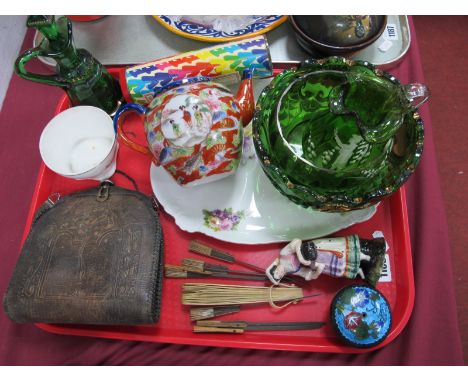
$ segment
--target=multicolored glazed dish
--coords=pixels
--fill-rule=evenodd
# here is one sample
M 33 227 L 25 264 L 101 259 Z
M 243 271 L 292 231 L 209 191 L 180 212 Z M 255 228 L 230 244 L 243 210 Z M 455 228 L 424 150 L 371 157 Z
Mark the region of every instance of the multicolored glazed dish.
M 201 76 L 216 78 L 220 76 L 230 76 L 237 77 L 237 72 L 241 76 L 245 69 L 252 70 L 254 78 L 270 77 L 273 73 L 273 66 L 266 36 L 259 36 L 215 45 L 192 51 L 186 52 L 173 56 L 162 58 L 149 62 L 129 67 L 125 71 L 125 84 L 124 91 L 133 102 L 146 105 L 152 101 L 155 92 L 159 92 L 168 85 L 176 81 Z
M 221 28 L 214 22 L 216 18 L 238 18 L 243 16 L 199 16 L 196 19 L 195 16 L 178 16 L 161 15 L 152 17 L 170 31 L 184 37 L 201 41 L 216 42 L 231 41 L 263 34 L 275 28 L 287 20 L 287 16 L 276 15 L 260 16 L 244 16 L 250 18 L 240 22 L 237 29 L 230 28 L 226 29 Z

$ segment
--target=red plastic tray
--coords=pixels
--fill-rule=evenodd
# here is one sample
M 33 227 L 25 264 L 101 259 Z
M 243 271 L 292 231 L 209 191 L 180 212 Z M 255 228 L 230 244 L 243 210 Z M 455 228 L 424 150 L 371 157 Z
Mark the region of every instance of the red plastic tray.
M 358 349 L 343 344 L 336 336 L 330 324 L 318 330 L 263 332 L 247 332 L 243 334 L 196 334 L 192 332 L 192 324 L 189 320 L 189 308 L 181 305 L 181 285 L 186 282 L 196 282 L 196 280 L 164 279 L 160 320 L 157 324 L 140 326 L 90 326 L 47 324 L 39 323 L 35 325 L 51 333 L 105 338 L 207 346 L 316 352 L 358 353 L 375 350 L 388 344 L 399 335 L 409 320 L 414 304 L 414 284 L 405 192 L 402 187 L 398 192 L 380 204 L 375 215 L 369 220 L 338 232 L 334 236 L 357 234 L 365 238 L 371 238 L 374 231 L 382 231 L 389 246 L 389 263 L 392 281 L 378 283 L 377 288 L 388 298 L 393 314 L 393 324 L 388 337 L 379 345 L 370 349 Z M 274 310 L 267 304 L 243 306 L 240 312 L 220 319 L 230 319 L 256 321 L 329 321 L 328 317 L 331 301 L 338 290 L 357 281 L 332 278 L 324 275 L 304 289 L 304 294 L 321 293 L 318 297 L 303 300 L 280 311 Z M 200 258 L 187 250 L 190 239 L 197 239 L 234 255 L 239 259 L 265 267 L 270 264 L 284 244 L 250 245 L 240 245 L 227 243 L 199 234 L 187 233 L 178 228 L 173 218 L 161 210 L 160 217 L 164 232 L 166 264 L 180 264 L 182 257 Z M 55 174 L 42 164 L 39 174 L 26 225 L 23 240 L 29 231 L 34 214 L 38 207 L 53 193 L 64 195 L 98 185 L 96 181 L 75 181 Z M 143 193 L 151 195 L 152 191 L 149 178 L 150 159 L 120 144 L 118 156 L 118 168 L 133 178 Z M 143 126 L 138 116 L 131 115 L 125 125 L 140 131 L 142 137 Z M 132 184 L 124 177 L 117 174 L 113 177 L 114 182 L 122 187 L 133 188 Z M 219 280 L 206 281 L 227 284 L 258 284 L 258 282 Z M 57 113 L 69 106 L 65 95 L 57 107 Z

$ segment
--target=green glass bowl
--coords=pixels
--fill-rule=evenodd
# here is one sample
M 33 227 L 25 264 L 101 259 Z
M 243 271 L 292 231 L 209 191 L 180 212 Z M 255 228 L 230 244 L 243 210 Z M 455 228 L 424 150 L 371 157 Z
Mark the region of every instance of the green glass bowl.
M 422 155 L 424 135 L 423 123 L 411 102 L 404 97 L 403 87 L 395 77 L 376 68 L 368 62 L 354 61 L 339 57 L 331 57 L 326 59 L 305 61 L 300 67 L 283 71 L 263 91 L 258 100 L 253 121 L 254 145 L 263 170 L 276 188 L 296 204 L 322 211 L 340 212 L 369 207 L 396 191 L 414 171 Z M 332 112 L 330 104 L 345 85 L 345 102 L 336 110 L 344 112 Z M 398 122 L 389 127 L 381 123 L 389 120 Z M 379 129 L 375 128 L 376 121 L 380 122 Z

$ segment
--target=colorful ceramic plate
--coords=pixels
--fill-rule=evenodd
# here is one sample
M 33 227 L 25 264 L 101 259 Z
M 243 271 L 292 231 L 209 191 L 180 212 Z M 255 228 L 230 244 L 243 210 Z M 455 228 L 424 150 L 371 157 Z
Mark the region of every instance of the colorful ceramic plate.
M 289 241 L 295 238 L 308 239 L 323 237 L 358 222 L 368 220 L 376 212 L 376 207 L 344 213 L 330 213 L 320 212 L 298 206 L 277 191 L 263 172 L 255 156 L 241 164 L 235 174 L 223 179 L 203 185 L 191 187 L 180 187 L 162 167 L 151 166 L 150 175 L 153 192 L 166 212 L 175 218 L 176 224 L 182 229 L 189 232 L 200 232 L 220 240 L 241 244 L 259 244 Z
M 241 39 L 254 36 L 268 32 L 287 20 L 287 16 L 274 15 L 262 16 L 250 16 L 253 18 L 250 22 L 239 29 L 231 31 L 225 31 L 217 29 L 211 26 L 208 21 L 203 26 L 200 21 L 185 21 L 182 16 L 175 16 L 160 15 L 152 17 L 157 21 L 165 28 L 181 36 L 197 40 L 211 42 L 223 42 Z M 236 17 L 234 16 L 221 16 L 224 17 Z

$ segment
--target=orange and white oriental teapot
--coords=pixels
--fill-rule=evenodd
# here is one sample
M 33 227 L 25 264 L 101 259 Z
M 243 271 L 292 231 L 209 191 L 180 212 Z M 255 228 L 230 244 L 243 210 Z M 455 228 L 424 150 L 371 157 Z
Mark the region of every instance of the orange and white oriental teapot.
M 167 88 L 162 88 L 147 107 L 136 104 L 125 104 L 117 112 L 114 118 L 114 126 L 122 142 L 135 150 L 149 155 L 157 166 L 163 166 L 180 186 L 195 185 L 219 179 L 231 174 L 237 169 L 242 155 L 243 139 L 243 128 L 251 121 L 254 110 L 254 100 L 251 70 L 245 70 L 237 94 L 233 95 L 225 86 L 211 81 L 210 77 L 195 77 L 173 82 Z M 123 116 L 129 110 L 144 115 L 144 125 L 148 147 L 137 144 L 128 137 L 122 128 Z

